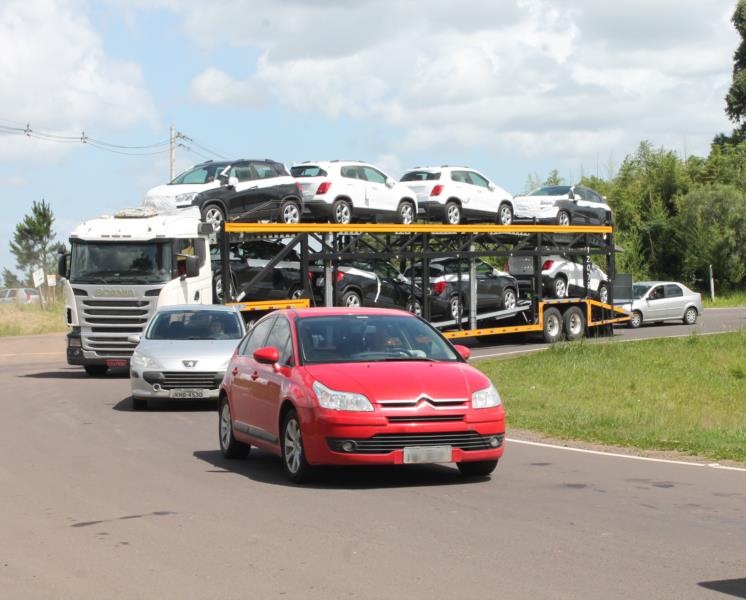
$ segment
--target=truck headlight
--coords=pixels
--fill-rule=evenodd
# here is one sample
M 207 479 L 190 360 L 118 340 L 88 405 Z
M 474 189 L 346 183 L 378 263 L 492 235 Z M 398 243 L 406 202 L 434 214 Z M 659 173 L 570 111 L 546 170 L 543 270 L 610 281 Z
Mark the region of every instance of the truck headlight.
M 501 403 L 501 399 L 494 385 L 490 384 L 489 387 L 477 391 L 472 394 L 472 408 L 477 409 L 498 407 Z
M 131 358 L 131 365 L 141 368 L 162 368 L 159 362 L 153 358 L 146 355 L 140 352 L 135 351 Z
M 366 396 L 356 393 L 336 391 L 329 388 L 317 381 L 315 381 L 312 387 L 321 407 L 333 410 L 348 411 L 360 411 L 369 412 L 374 410 L 372 405 Z

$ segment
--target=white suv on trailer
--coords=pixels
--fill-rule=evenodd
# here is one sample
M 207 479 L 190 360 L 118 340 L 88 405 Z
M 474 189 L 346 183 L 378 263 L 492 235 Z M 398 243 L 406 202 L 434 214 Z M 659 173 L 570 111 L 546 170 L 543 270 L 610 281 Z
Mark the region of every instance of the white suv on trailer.
M 486 221 L 506 225 L 513 224 L 513 196 L 508 192 L 491 181 L 481 173 L 467 167 L 457 167 L 444 165 L 439 167 L 416 167 L 403 175 L 400 180 L 416 192 L 418 202 L 428 220 L 440 220 L 447 224 L 457 224 L 470 220 Z
M 548 255 L 541 258 L 541 271 L 542 285 L 546 294 L 554 298 L 583 297 L 585 292 L 584 283 L 584 258 L 580 256 L 572 256 Z M 508 263 L 508 272 L 517 279 L 521 288 L 530 287 L 531 282 L 530 276 L 534 275 L 533 257 L 526 255 L 516 255 L 510 257 Z M 605 272 L 594 263 L 590 266 L 589 281 L 589 291 L 591 296 L 603 303 L 608 302 L 610 285 L 608 277 Z
M 417 202 L 415 192 L 407 186 L 398 182 L 373 165 L 357 161 L 331 161 L 305 162 L 291 166 L 291 173 L 301 185 L 305 205 L 317 221 L 330 221 L 334 223 L 347 224 L 354 220 L 372 220 L 378 215 L 398 215 L 399 222 L 406 224 L 414 223 L 417 213 Z

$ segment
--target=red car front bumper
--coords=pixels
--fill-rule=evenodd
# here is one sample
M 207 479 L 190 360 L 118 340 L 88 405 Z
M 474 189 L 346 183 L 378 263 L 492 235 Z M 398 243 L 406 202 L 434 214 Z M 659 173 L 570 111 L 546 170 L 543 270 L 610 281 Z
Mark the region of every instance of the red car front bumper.
M 443 445 L 452 447 L 451 462 L 463 462 L 497 460 L 502 456 L 504 448 L 505 414 L 501 406 L 493 409 L 470 410 L 461 420 L 445 421 L 404 421 L 390 422 L 388 417 L 379 412 L 371 413 L 353 413 L 306 408 L 300 411 L 304 448 L 308 462 L 315 465 L 325 465 L 404 464 L 404 447 Z M 421 413 L 409 415 L 397 413 L 396 418 L 403 419 L 410 416 L 416 419 L 428 416 Z M 350 451 L 341 450 L 344 441 L 352 442 L 355 447 Z M 440 417 L 447 416 L 441 413 L 431 415 Z

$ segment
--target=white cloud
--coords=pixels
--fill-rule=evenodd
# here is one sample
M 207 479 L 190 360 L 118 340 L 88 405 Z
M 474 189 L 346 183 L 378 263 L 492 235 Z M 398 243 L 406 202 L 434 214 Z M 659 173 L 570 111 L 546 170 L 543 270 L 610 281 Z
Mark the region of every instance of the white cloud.
M 101 39 L 84 13 L 85 5 L 78 0 L 6 0 L 0 6 L 0 114 L 5 121 L 32 125 L 34 129 L 78 136 L 83 128 L 125 128 L 137 124 L 155 124 L 155 110 L 153 102 L 145 87 L 140 67 L 133 62 L 115 59 L 105 53 Z M 59 144 L 4 135 L 0 137 L 0 160 L 27 156 L 57 158 L 75 145 Z
M 254 73 L 244 81 L 211 67 L 193 81 L 194 98 L 204 102 L 256 106 L 255 94 L 261 89 L 284 107 L 334 118 L 350 117 L 401 130 L 389 146 L 370 149 L 385 156 L 404 149 L 412 155 L 438 147 L 487 151 L 497 156 L 543 157 L 576 165 L 614 154 L 622 157 L 644 139 L 678 148 L 686 136 L 690 151 L 704 153 L 716 132 L 730 130 L 723 109 L 737 36 L 728 20 L 734 6 L 732 0 L 682 0 L 674 6 L 667 0 L 631 0 L 622 4 L 592 0 L 517 0 L 498 2 L 432 0 L 425 2 L 388 2 L 381 0 L 306 2 L 278 0 L 261 3 L 231 0 L 217 4 L 186 0 L 173 9 L 183 12 L 185 28 L 201 45 L 218 40 L 208 32 L 221 31 L 220 42 L 261 51 Z

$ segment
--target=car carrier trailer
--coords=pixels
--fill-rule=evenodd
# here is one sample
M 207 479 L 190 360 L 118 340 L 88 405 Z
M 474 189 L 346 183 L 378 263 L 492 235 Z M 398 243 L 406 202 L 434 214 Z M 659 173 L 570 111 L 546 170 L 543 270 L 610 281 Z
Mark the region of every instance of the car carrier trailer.
M 497 225 L 381 224 L 255 223 L 227 222 L 222 225 L 218 237 L 222 282 L 226 303 L 237 304 L 245 315 L 258 315 L 280 308 L 313 306 L 317 304 L 311 281 L 311 270 L 323 265 L 324 291 L 319 306 L 338 306 L 337 273 L 341 261 L 382 259 L 397 263 L 401 269 L 417 264 L 422 267 L 422 281 L 418 287 L 410 277 L 413 298 L 418 292 L 422 297 L 422 317 L 429 321 L 451 339 L 517 333 L 539 333 L 548 342 L 581 338 L 588 332 L 610 333 L 614 324 L 628 320 L 628 315 L 614 303 L 615 253 L 613 226 Z M 304 286 L 303 297 L 287 301 L 237 302 L 231 296 L 229 257 L 231 244 L 267 238 L 281 240 L 285 246 L 246 286 L 251 286 L 263 277 L 271 276 L 272 269 L 294 251 L 300 256 L 301 280 Z M 478 313 L 477 308 L 477 286 L 475 262 L 477 258 L 507 261 L 512 256 L 530 256 L 533 262 L 533 274 L 529 276 L 528 298 L 523 299 L 514 309 Z M 430 321 L 429 262 L 437 258 L 454 258 L 463 262 L 463 273 L 470 287 L 469 304 L 458 317 L 448 321 Z M 584 266 L 584 294 L 578 297 L 557 299 L 544 297 L 541 272 L 542 256 L 560 254 L 567 257 L 582 257 Z M 589 289 L 589 274 L 593 256 L 604 261 L 610 285 L 608 301 L 604 303 L 594 298 Z

